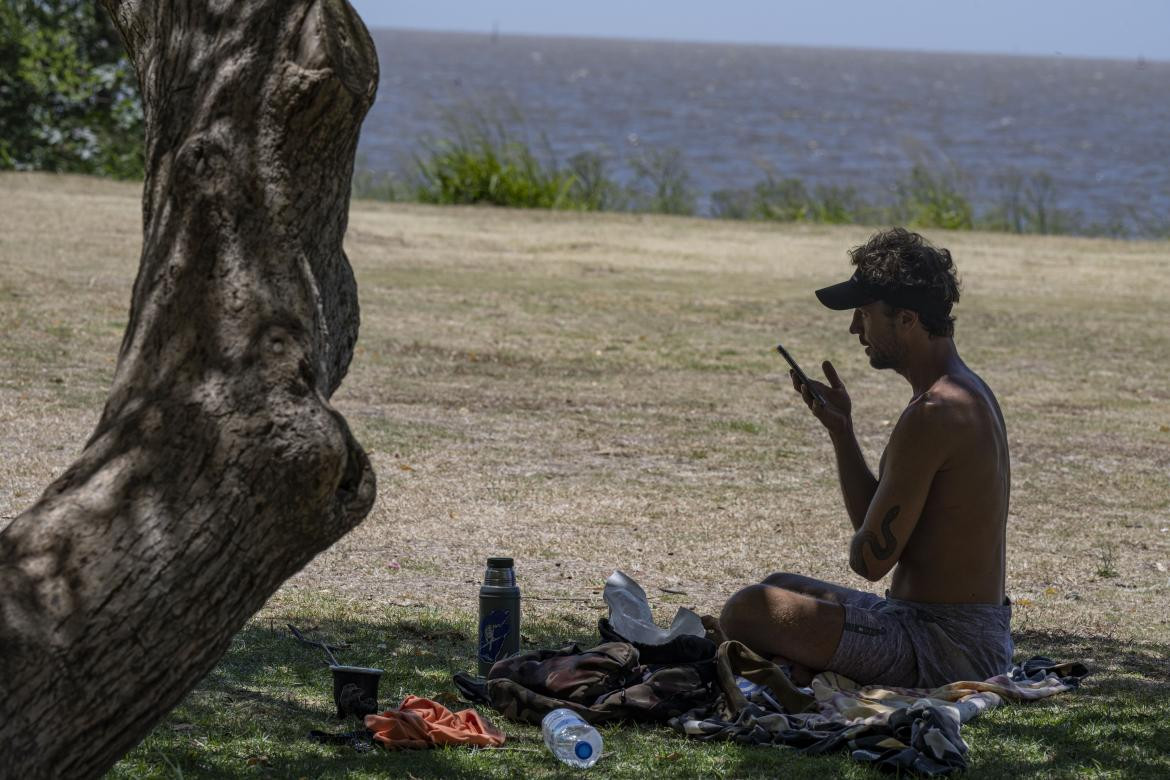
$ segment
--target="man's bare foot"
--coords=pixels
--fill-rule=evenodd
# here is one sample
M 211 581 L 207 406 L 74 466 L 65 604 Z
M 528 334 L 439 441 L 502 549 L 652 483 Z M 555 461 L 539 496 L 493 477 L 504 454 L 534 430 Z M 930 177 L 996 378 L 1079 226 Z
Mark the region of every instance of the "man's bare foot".
M 816 673 L 811 669 L 805 666 L 792 662 L 781 656 L 775 656 L 771 660 L 785 672 L 793 684 L 799 687 L 806 687 L 810 685 L 812 680 Z
M 705 615 L 700 618 L 703 625 L 706 630 L 706 637 L 717 645 L 721 645 L 727 640 L 722 630 L 717 617 L 710 615 Z
M 813 678 L 816 674 L 813 670 L 807 667 L 795 664 L 791 668 L 791 674 L 790 678 L 796 686 L 805 687 L 810 685 Z

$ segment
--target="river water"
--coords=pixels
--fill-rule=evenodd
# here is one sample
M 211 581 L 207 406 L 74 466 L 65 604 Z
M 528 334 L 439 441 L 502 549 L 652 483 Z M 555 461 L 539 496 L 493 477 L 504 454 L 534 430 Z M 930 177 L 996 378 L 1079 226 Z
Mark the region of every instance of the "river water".
M 595 151 L 609 160 L 615 177 L 629 177 L 629 160 L 652 150 L 678 149 L 703 209 L 713 191 L 749 187 L 766 176 L 801 178 L 808 185 L 852 186 L 871 200 L 879 200 L 917 163 L 939 172 L 956 172 L 977 206 L 996 203 L 1009 176 L 1051 176 L 1053 205 L 1079 214 L 1085 224 L 1125 223 L 1131 232 L 1149 232 L 1141 226 L 1170 224 L 1170 62 L 1127 61 L 516 36 L 373 30 L 382 68 L 379 95 L 362 131 L 358 165 L 374 171 L 406 171 L 423 138 L 444 136 L 449 116 L 491 115 L 561 162 L 582 151 Z

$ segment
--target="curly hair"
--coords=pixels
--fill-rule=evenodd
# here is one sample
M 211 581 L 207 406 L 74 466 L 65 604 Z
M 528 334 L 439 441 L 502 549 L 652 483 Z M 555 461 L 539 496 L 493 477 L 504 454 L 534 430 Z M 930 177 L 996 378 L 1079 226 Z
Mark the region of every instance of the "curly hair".
M 920 321 L 931 337 L 953 337 L 955 317 L 950 314 L 952 306 L 959 301 L 961 285 L 949 250 L 935 247 L 921 235 L 901 227 L 894 228 L 874 234 L 867 243 L 850 250 L 849 254 L 861 278 L 871 285 L 887 288 L 914 288 L 925 293 L 941 305 L 938 311 L 918 311 Z

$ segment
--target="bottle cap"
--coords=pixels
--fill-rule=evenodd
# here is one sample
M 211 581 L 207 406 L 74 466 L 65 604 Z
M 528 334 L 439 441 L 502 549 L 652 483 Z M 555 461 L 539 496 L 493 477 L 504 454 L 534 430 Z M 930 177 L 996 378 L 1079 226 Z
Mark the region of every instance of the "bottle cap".
M 574 747 L 574 753 L 578 759 L 585 760 L 591 757 L 593 750 L 592 746 L 587 742 L 582 740 L 577 742 Z
M 488 568 L 506 569 L 513 568 L 514 564 L 513 558 L 509 557 L 489 557 L 487 561 Z

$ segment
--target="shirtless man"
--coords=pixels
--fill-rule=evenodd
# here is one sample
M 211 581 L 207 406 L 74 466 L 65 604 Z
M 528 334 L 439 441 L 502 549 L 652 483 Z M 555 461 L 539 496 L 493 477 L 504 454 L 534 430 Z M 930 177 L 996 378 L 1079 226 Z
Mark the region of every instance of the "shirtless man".
M 828 308 L 853 311 L 849 332 L 857 336 L 874 369 L 893 369 L 909 382 L 913 395 L 892 432 L 875 479 L 853 433 L 850 395 L 830 362 L 822 364 L 828 385 L 810 380 L 826 403 L 821 404 L 793 373 L 792 384 L 832 440 L 845 506 L 855 532 L 850 545 L 850 569 L 873 583 L 894 570 L 886 598 L 794 574 L 777 573 L 732 595 L 722 610 L 720 625 L 727 639 L 737 639 L 759 653 L 791 664 L 794 680 L 803 685 L 816 671 L 832 670 L 863 684 L 931 687 L 958 680 L 981 680 L 1004 672 L 1011 666 L 1010 606 L 1005 597 L 1005 530 L 1009 496 L 1009 453 L 1004 421 L 993 392 L 961 359 L 954 344 L 951 308 L 960 296 L 950 252 L 933 247 L 918 234 L 897 228 L 874 235 L 868 243 L 849 252 L 857 271 L 850 280 L 815 292 Z

